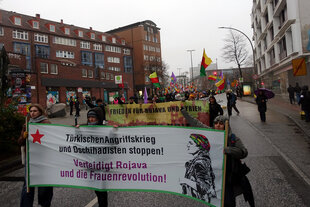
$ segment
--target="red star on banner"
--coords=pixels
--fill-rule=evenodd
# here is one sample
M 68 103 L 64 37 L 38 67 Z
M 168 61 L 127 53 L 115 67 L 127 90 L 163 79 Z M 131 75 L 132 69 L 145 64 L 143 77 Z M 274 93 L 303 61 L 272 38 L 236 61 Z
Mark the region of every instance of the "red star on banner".
M 31 135 L 33 138 L 33 143 L 38 142 L 41 144 L 41 139 L 44 135 L 39 133 L 38 128 L 35 134 L 31 134 Z

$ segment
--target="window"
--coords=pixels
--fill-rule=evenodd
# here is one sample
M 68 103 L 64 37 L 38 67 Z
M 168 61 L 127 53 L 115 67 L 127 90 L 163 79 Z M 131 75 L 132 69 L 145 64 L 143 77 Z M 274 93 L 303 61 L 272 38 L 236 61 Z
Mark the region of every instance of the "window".
M 0 26 L 0 36 L 4 36 L 4 30 L 2 26 Z
M 107 68 L 109 69 L 107 70 L 119 72 L 122 70 L 118 67 L 114 67 L 111 66 Z
M 70 29 L 68 28 L 64 28 L 64 31 L 66 35 L 70 35 Z
M 108 73 L 106 73 L 106 80 L 110 80 L 110 74 Z
M 131 73 L 133 68 L 132 63 L 132 57 L 130 56 L 124 56 L 124 72 L 127 73 Z
M 156 46 L 156 52 L 160 53 L 160 48 L 157 48 Z
M 149 56 L 148 55 L 144 55 L 144 60 L 147 61 L 149 60 Z
M 100 68 L 103 69 L 104 67 L 104 54 L 102 53 L 95 53 L 95 66 Z
M 51 64 L 51 66 L 50 73 L 53 74 L 58 74 L 58 68 L 57 64 Z
M 159 57 L 156 58 L 157 62 L 161 62 L 161 58 Z
M 13 30 L 13 38 L 17 39 L 28 40 L 28 32 L 23 31 L 19 30 Z
M 155 49 L 155 47 L 149 46 L 149 51 L 153 52 L 157 51 Z
M 14 24 L 17 25 L 21 25 L 21 18 L 19 17 L 14 17 Z
M 53 42 L 54 44 L 58 44 L 72 46 L 76 46 L 76 40 L 67 38 L 58 37 L 54 37 Z
M 148 51 L 148 45 L 143 45 L 144 50 Z
M 114 78 L 114 74 L 110 74 L 110 80 L 116 80 Z
M 93 44 L 93 49 L 95 50 L 102 51 L 102 45 L 100 44 Z
M 102 35 L 102 41 L 105 42 L 106 40 L 106 36 Z
M 83 37 L 83 31 L 78 30 L 80 31 L 78 31 L 78 36 L 81 37 Z
M 101 79 L 105 79 L 105 72 L 101 72 L 100 74 L 101 78 L 100 76 Z
M 123 49 L 123 54 L 126 55 L 130 55 L 130 49 Z
M 40 69 L 41 73 L 48 73 L 48 64 L 46 63 L 40 63 Z
M 154 61 L 155 59 L 155 57 L 154 56 L 150 56 L 149 60 L 150 58 L 150 61 Z
M 95 34 L 93 33 L 91 33 L 90 37 L 91 35 L 91 39 L 95 39 Z
M 87 70 L 86 69 L 82 69 L 82 77 L 87 77 Z
M 56 51 L 56 57 L 66 58 L 73 59 L 74 59 L 74 52 L 64 51 Z
M 114 57 L 108 57 L 107 60 L 108 62 L 113 63 L 120 63 L 120 58 Z
M 121 53 L 121 49 L 122 48 L 113 46 L 107 45 L 105 47 L 105 51 L 119 53 Z
M 125 40 L 120 41 L 122 42 L 122 45 L 125 45 Z
M 93 66 L 92 65 L 92 54 L 91 52 L 81 51 L 81 61 L 83 65 Z
M 51 32 L 55 32 L 55 25 L 49 25 L 49 29 Z
M 116 43 L 116 38 L 112 38 L 112 43 Z
M 33 21 L 32 24 L 33 24 L 33 28 L 38 29 L 39 29 L 39 22 L 37 21 Z
M 14 52 L 20 54 L 27 55 L 25 56 L 30 56 L 30 44 L 24 43 L 13 43 L 14 45 L 13 44 L 14 48 Z
M 85 42 L 81 41 L 80 44 L 80 48 L 89 49 L 90 49 L 90 42 Z
M 34 41 L 38 42 L 47 43 L 48 43 L 48 36 L 46 35 L 36 33 L 34 36 Z
M 89 78 L 93 78 L 93 71 L 92 70 L 88 70 L 88 76 Z
M 26 69 L 30 70 L 31 68 L 31 59 L 30 55 L 31 53 L 30 44 L 26 43 L 24 43 L 14 42 L 13 44 L 14 52 L 17 53 L 22 54 L 26 56 Z
M 35 45 L 36 57 L 47 59 L 49 58 L 49 46 Z

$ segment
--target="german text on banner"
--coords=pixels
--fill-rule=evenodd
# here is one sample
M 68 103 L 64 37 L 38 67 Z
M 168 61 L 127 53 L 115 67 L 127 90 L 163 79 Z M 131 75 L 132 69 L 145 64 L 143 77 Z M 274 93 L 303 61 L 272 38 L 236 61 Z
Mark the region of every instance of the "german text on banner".
M 48 124 L 30 124 L 29 125 L 28 154 L 28 182 L 30 187 L 39 186 L 51 186 L 85 188 L 110 191 L 127 190 L 162 192 L 185 196 L 205 203 L 211 206 L 221 206 L 223 165 L 224 131 L 218 131 L 210 129 L 203 129 L 184 127 L 161 126 L 143 127 L 124 127 L 114 128 L 106 126 L 82 126 L 78 128 Z
M 209 126 L 209 106 L 208 101 L 202 101 L 190 101 L 180 102 L 182 101 L 160 103 L 140 104 L 125 104 L 109 105 L 106 108 L 106 117 L 108 121 L 109 125 L 129 126 L 148 125 L 171 125 L 186 126 L 186 121 L 181 112 L 181 104 L 183 104 L 185 109 L 192 117 L 196 118 L 203 123 Z

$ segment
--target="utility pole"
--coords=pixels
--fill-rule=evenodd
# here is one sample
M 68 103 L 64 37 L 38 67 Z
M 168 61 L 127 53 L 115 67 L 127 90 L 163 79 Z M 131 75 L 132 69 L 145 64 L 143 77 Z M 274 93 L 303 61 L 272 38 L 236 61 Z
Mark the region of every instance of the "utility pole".
M 187 50 L 187 52 L 190 52 L 191 60 L 191 82 L 193 82 L 193 67 L 192 56 L 192 52 L 196 50 L 190 49 L 192 50 Z

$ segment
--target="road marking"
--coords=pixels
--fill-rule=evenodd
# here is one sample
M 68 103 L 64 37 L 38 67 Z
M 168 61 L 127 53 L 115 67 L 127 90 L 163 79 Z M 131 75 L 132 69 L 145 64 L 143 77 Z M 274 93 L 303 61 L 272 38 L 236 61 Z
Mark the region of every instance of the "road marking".
M 97 197 L 95 198 L 89 203 L 84 207 L 92 207 L 98 202 Z
M 310 184 L 310 180 L 307 175 L 306 175 L 297 167 L 293 161 L 280 150 L 277 146 L 273 144 L 270 138 L 269 138 L 257 128 L 248 120 L 247 119 L 243 119 L 246 120 L 249 124 L 249 125 L 265 138 L 270 144 L 283 158 L 298 174 L 309 186 Z

